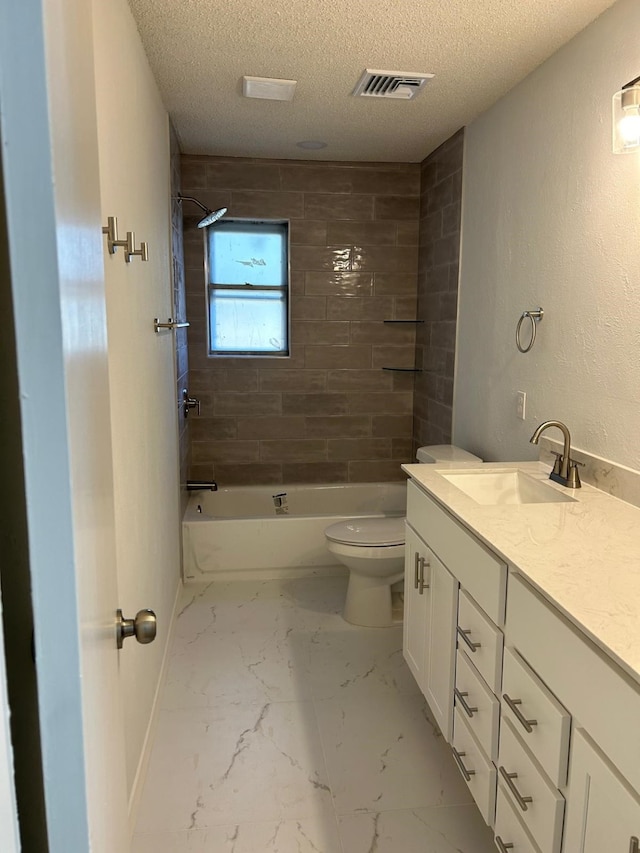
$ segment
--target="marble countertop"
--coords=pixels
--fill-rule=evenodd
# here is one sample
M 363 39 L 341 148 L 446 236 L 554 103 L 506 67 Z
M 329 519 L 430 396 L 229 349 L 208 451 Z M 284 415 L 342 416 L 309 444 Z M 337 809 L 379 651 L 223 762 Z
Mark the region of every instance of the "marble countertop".
M 518 571 L 573 623 L 624 669 L 636 682 L 640 683 L 640 509 L 589 485 L 568 493 L 577 498 L 574 502 L 505 505 L 481 505 L 451 484 L 440 473 L 442 466 L 410 464 L 401 466 L 421 487 L 443 505 L 493 551 L 500 555 L 511 568 Z M 550 466 L 539 462 L 485 463 L 483 469 L 518 469 L 566 494 L 565 488 L 548 480 Z M 455 468 L 449 463 L 446 474 Z

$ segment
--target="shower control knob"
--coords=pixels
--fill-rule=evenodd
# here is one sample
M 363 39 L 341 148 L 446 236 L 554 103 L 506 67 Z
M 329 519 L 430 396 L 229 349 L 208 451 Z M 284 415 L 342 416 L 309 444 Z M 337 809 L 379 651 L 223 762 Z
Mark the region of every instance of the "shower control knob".
M 125 639 L 134 635 L 140 644 L 147 644 L 151 642 L 155 639 L 157 631 L 157 619 L 155 613 L 149 609 L 140 610 L 136 615 L 134 619 L 124 619 L 122 610 L 118 609 L 116 622 L 117 640 L 117 648 L 122 648 Z

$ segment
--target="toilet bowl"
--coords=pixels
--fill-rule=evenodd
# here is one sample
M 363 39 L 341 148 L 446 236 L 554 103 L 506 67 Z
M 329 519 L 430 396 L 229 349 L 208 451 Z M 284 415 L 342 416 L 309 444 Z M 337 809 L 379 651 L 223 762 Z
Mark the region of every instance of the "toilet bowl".
M 330 525 L 325 531 L 327 548 L 350 572 L 343 614 L 345 620 L 356 625 L 370 627 L 388 627 L 397 623 L 392 614 L 392 585 L 402 579 L 404 574 L 404 543 L 405 539 L 404 516 L 356 518 Z M 422 464 L 436 463 L 459 466 L 477 465 L 482 462 L 480 458 L 452 445 L 438 445 L 418 448 L 417 459 Z
M 387 627 L 393 624 L 391 594 L 391 585 L 402 579 L 404 562 L 404 517 L 370 517 L 349 520 L 331 525 L 325 531 L 328 549 L 350 572 L 347 592 L 343 613 L 345 620 L 353 624 L 371 627 Z

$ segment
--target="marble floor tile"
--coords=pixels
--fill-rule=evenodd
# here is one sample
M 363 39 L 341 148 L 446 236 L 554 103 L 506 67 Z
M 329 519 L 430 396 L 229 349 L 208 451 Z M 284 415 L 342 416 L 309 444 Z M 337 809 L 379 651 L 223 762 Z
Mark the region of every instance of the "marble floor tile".
M 345 630 L 319 631 L 312 635 L 309 646 L 309 663 L 312 693 L 315 699 L 368 697 L 381 694 L 418 693 L 419 689 L 404 661 L 402 653 L 402 626 L 387 628 L 360 628 L 356 631 Z
M 260 599 L 255 592 L 251 599 L 251 584 L 247 583 L 233 585 L 241 587 L 240 594 L 244 591 L 246 598 L 223 598 L 219 600 L 207 601 L 208 595 L 204 595 L 185 605 L 177 618 L 174 644 L 176 651 L 192 648 L 202 640 L 213 635 L 227 634 L 234 635 L 273 633 L 283 634 L 290 628 L 304 629 L 303 621 L 297 612 L 295 604 L 282 594 L 278 598 Z
M 344 853 L 428 853 L 495 853 L 492 831 L 487 827 L 475 805 L 440 807 L 349 815 L 339 817 L 339 830 Z
M 371 811 L 414 808 L 436 805 L 467 804 L 472 799 L 454 763 L 448 746 L 430 717 L 423 697 L 418 694 L 380 695 L 373 697 L 316 701 L 316 709 L 331 788 L 337 813 L 344 814 L 362 810 Z
M 343 853 L 334 816 L 330 814 L 322 817 L 287 821 L 242 824 L 219 826 L 208 829 L 173 833 L 158 833 L 136 834 L 133 839 L 132 853 Z
M 312 703 L 291 702 L 259 705 L 237 703 L 201 710 L 161 711 L 139 811 L 137 831 L 143 833 L 155 830 L 184 831 L 245 822 L 293 820 L 332 813 L 332 802 Z
M 347 577 L 330 577 L 325 578 L 286 579 L 260 582 L 243 581 L 185 585 L 176 626 L 176 639 L 192 639 L 194 635 L 210 625 L 214 607 L 217 630 L 231 631 L 269 629 L 275 622 L 285 629 L 292 627 L 312 633 L 317 630 L 345 624 L 341 614 L 346 593 Z
M 309 637 L 304 633 L 291 628 L 283 632 L 276 626 L 270 631 L 211 632 L 186 645 L 170 655 L 166 682 L 159 707 L 170 709 L 209 707 L 219 703 L 243 701 L 252 703 L 265 702 L 300 701 L 312 698 L 309 670 Z
M 159 700 L 160 712 L 131 853 L 414 853 L 490 853 L 491 840 L 452 759 L 402 658 L 402 628 L 370 629 L 349 625 L 341 615 L 348 579 L 335 577 L 185 585 L 170 654 L 168 676 Z

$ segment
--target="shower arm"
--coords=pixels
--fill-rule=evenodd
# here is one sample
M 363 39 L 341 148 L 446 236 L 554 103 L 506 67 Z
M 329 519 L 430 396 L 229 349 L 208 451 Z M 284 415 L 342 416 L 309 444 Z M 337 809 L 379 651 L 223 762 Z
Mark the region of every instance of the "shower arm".
M 176 196 L 172 196 L 172 200 L 176 200 L 179 202 L 190 201 L 196 204 L 206 213 L 210 213 L 212 211 L 208 208 L 196 198 L 188 196 L 184 196 L 180 194 Z
M 204 211 L 205 215 L 197 224 L 197 228 L 203 228 L 215 222 L 225 215 L 227 211 L 227 208 L 221 208 L 215 211 L 207 207 L 197 199 L 192 197 L 179 194 L 175 196 L 172 196 L 172 200 L 178 201 L 178 203 L 182 203 L 184 201 L 189 201 L 196 204 Z

